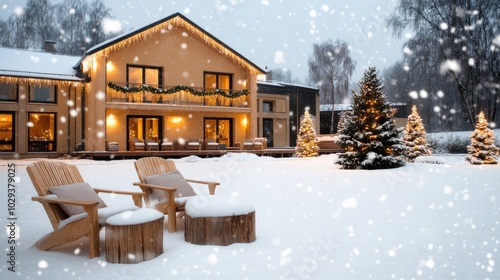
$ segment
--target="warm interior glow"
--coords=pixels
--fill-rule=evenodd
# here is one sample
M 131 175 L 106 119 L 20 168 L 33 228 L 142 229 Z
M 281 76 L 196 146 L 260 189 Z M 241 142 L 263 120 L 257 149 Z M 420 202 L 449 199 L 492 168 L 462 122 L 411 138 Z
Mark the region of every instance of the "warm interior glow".
M 172 123 L 178 124 L 179 123 L 183 120 L 182 119 L 181 117 L 173 117 L 171 121 L 172 121 Z
M 110 61 L 108 61 L 106 65 L 107 71 L 111 72 L 114 71 L 114 66 L 112 62 Z
M 106 126 L 109 127 L 115 127 L 117 122 L 116 123 L 116 118 L 115 120 L 114 115 L 110 114 L 110 116 L 109 114 L 106 120 Z
M 242 121 L 243 126 L 245 126 L 246 127 L 248 123 L 248 120 L 246 116 L 245 116 Z

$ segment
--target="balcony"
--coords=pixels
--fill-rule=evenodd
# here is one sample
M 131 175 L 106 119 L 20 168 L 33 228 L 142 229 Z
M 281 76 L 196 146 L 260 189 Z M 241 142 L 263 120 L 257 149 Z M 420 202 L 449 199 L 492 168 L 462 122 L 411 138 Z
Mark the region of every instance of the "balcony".
M 184 86 L 183 85 L 175 86 L 158 87 L 157 85 L 148 85 L 125 83 L 109 82 L 107 86 L 106 101 L 109 103 L 140 103 L 161 104 L 181 106 L 211 106 L 234 107 L 248 107 L 248 102 L 249 92 L 245 89 L 236 91 L 227 89 L 208 89 Z

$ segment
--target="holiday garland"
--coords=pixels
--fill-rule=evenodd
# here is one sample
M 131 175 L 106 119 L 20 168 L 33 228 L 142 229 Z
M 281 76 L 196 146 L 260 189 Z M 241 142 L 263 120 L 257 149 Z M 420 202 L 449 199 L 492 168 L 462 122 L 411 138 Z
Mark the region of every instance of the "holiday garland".
M 248 95 L 249 91 L 245 89 L 231 93 L 227 93 L 226 91 L 219 89 L 214 90 L 209 92 L 205 91 L 199 91 L 193 88 L 187 86 L 181 85 L 166 89 L 153 87 L 148 85 L 143 85 L 139 87 L 123 87 L 116 84 L 112 82 L 108 82 L 107 85 L 110 88 L 116 91 L 126 93 L 133 93 L 145 91 L 150 92 L 154 94 L 173 94 L 185 91 L 197 96 L 212 96 L 219 95 L 228 98 L 236 98 Z

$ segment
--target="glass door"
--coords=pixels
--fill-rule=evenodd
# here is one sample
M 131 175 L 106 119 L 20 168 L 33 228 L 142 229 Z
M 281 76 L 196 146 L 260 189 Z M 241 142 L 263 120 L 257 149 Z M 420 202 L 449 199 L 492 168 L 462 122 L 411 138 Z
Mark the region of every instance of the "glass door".
M 127 116 L 127 143 L 136 142 L 140 142 L 151 141 L 157 143 L 159 142 L 159 139 L 162 139 L 162 116 Z M 129 148 L 130 151 L 130 145 Z
M 232 137 L 233 137 L 232 132 L 232 119 L 214 118 L 204 118 L 204 134 L 205 140 L 212 139 L 218 143 L 226 146 L 227 147 L 231 146 L 233 142 Z

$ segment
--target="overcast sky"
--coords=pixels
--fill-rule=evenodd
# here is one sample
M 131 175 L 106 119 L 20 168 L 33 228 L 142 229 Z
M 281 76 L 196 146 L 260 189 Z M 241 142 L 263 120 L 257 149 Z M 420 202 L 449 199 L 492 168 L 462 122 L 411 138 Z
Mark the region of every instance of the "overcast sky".
M 381 70 L 399 60 L 402 55 L 402 41 L 392 37 L 392 32 L 385 27 L 384 19 L 394 8 L 395 0 L 339 0 L 335 1 L 317 0 L 304 1 L 300 0 L 211 0 L 189 1 L 141 0 L 104 0 L 105 5 L 112 9 L 112 13 L 121 24 L 123 32 L 137 28 L 177 12 L 182 13 L 194 22 L 261 67 L 270 69 L 281 68 L 290 70 L 293 76 L 305 81 L 308 71 L 307 61 L 312 51 L 312 44 L 322 42 L 328 39 L 346 41 L 351 47 L 351 54 L 357 65 L 352 81 L 357 84 L 367 66 L 375 66 Z M 26 0 L 0 0 L 1 16 L 3 20 L 17 8 L 25 6 Z

